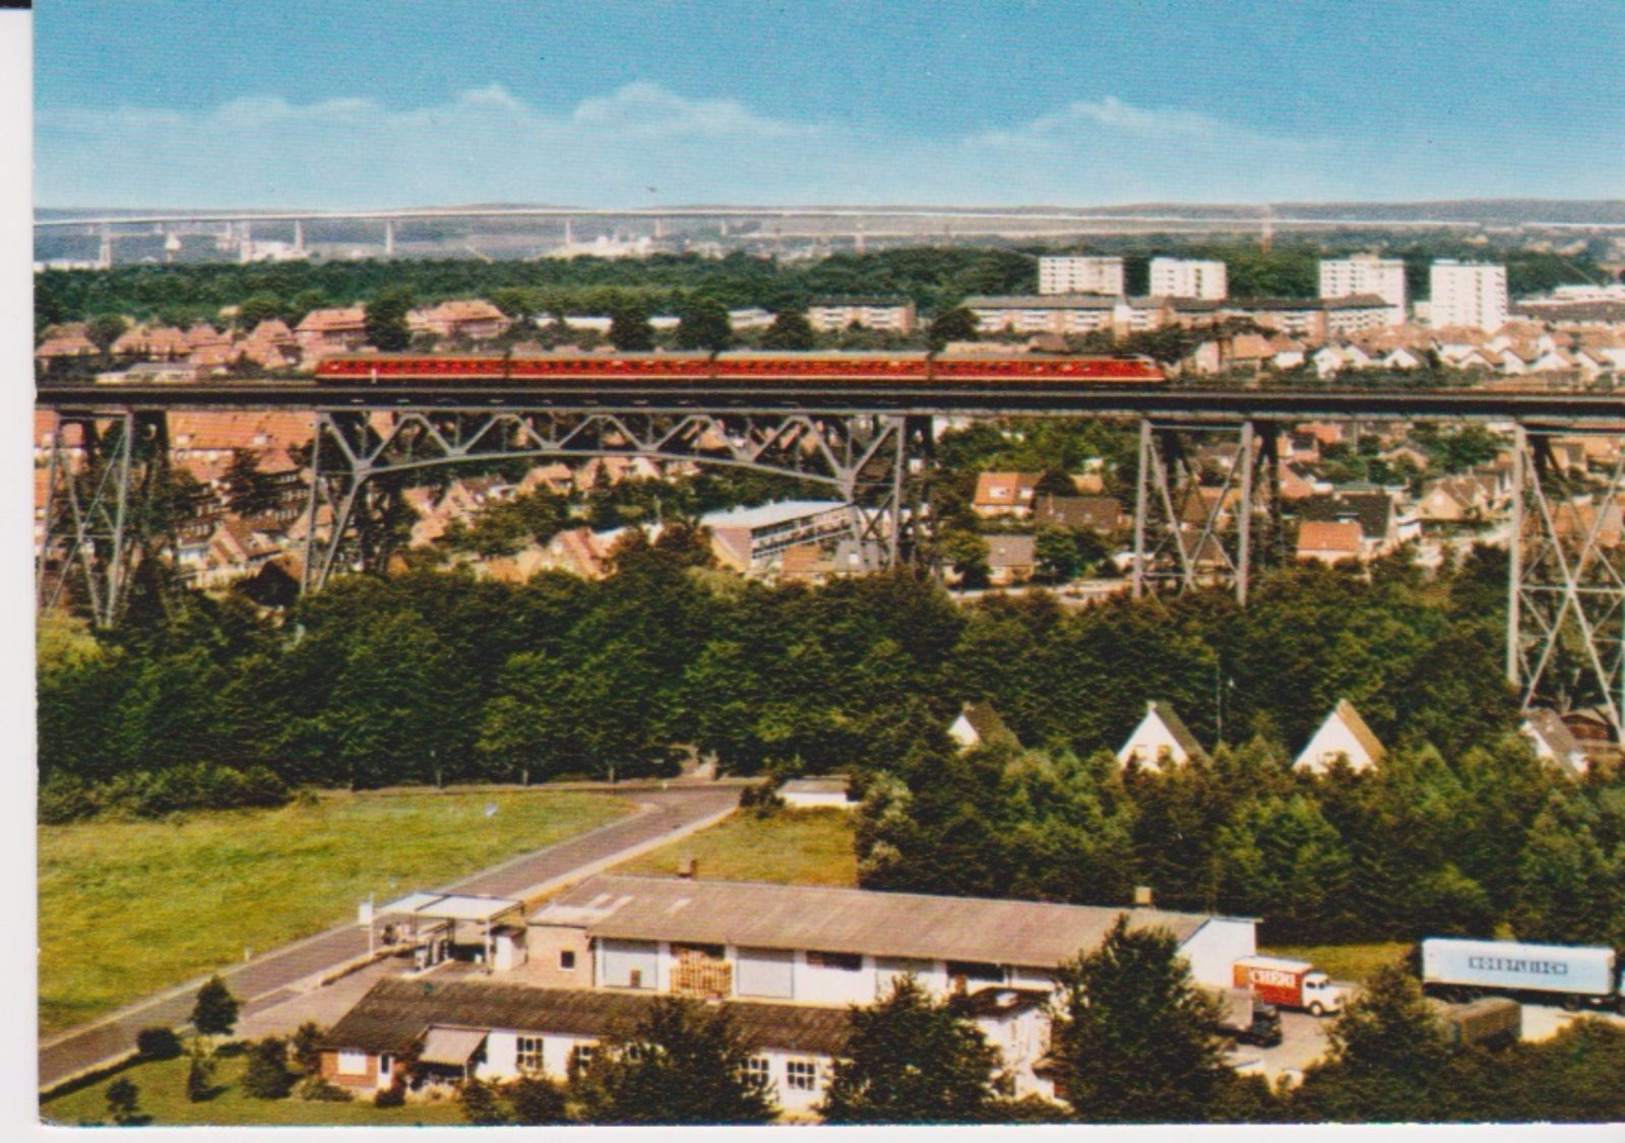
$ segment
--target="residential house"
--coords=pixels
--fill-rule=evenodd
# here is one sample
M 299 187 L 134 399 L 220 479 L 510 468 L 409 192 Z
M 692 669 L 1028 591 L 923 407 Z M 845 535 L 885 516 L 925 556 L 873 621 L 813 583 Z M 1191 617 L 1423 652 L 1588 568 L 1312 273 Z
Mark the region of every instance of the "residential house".
M 1072 531 L 1088 530 L 1104 536 L 1114 533 L 1124 525 L 1125 521 L 1121 502 L 1113 497 L 1089 496 L 1058 496 L 1046 493 L 1037 495 L 1033 503 L 1033 519 L 1036 524 L 1056 526 Z
M 1116 754 L 1119 762 L 1123 767 L 1133 763 L 1144 769 L 1160 770 L 1167 766 L 1183 765 L 1193 760 L 1207 758 L 1207 753 L 1169 704 L 1153 700 L 1148 702 L 1146 713 Z
M 1400 517 L 1393 493 L 1365 486 L 1365 490 L 1346 489 L 1329 495 L 1316 495 L 1297 502 L 1296 511 L 1301 525 L 1311 521 L 1357 523 L 1360 531 L 1360 559 L 1369 560 L 1382 556 L 1419 534 L 1419 523 L 1412 517 Z M 1332 533 L 1325 533 L 1323 538 L 1330 538 Z
M 1000 741 L 1015 744 L 1016 738 L 990 703 L 985 700 L 964 702 L 960 713 L 948 729 L 947 734 L 958 743 L 962 749 L 970 749 Z
M 304 360 L 308 363 L 324 355 L 357 351 L 366 345 L 365 310 L 363 306 L 351 306 L 311 310 L 295 328 L 294 333 Z
M 794 808 L 829 808 L 854 809 L 859 804 L 850 799 L 850 779 L 844 775 L 796 778 L 785 782 L 778 791 L 787 806 Z
M 1353 521 L 1328 521 L 1304 520 L 1299 523 L 1296 559 L 1300 561 L 1316 561 L 1332 565 L 1350 559 L 1360 560 L 1364 557 L 1359 524 Z
M 460 338 L 472 341 L 485 341 L 497 337 L 508 328 L 509 320 L 502 312 L 489 302 L 477 299 L 447 301 L 431 308 L 415 310 L 408 315 L 408 326 L 414 333 L 429 333 L 445 340 Z
M 979 516 L 989 517 L 1007 514 L 1020 517 L 1031 514 L 1037 484 L 1044 474 L 1021 472 L 981 472 L 978 477 L 972 508 Z
M 1036 545 L 1034 536 L 1019 534 L 992 534 L 983 537 L 989 548 L 988 563 L 990 584 L 994 586 L 1009 586 L 1027 581 L 1033 576 L 1036 564 L 1035 555 Z
M 1375 766 L 1385 756 L 1385 748 L 1348 700 L 1340 699 L 1326 719 L 1311 737 L 1294 762 L 1294 768 L 1321 773 L 1341 759 L 1357 772 Z
M 1525 718 L 1518 729 L 1532 743 L 1537 758 L 1555 765 L 1570 777 L 1579 778 L 1584 776 L 1590 767 L 1590 760 L 1579 742 L 1555 711 L 1542 708 L 1533 708 L 1525 711 Z

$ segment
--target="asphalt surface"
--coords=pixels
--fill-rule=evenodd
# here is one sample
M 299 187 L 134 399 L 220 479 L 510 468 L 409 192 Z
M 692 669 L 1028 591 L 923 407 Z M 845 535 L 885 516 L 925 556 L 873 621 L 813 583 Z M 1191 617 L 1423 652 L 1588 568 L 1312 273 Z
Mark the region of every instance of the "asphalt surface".
M 640 809 L 625 818 L 482 871 L 438 890 L 515 897 L 537 894 L 557 882 L 578 880 L 637 852 L 708 824 L 737 805 L 737 786 L 673 786 L 668 789 L 613 790 L 613 796 L 634 797 Z M 92 1024 L 59 1035 L 41 1044 L 38 1054 L 38 1086 L 45 1090 L 77 1075 L 111 1064 L 132 1052 L 139 1029 L 157 1025 L 179 1027 L 187 1022 L 202 977 L 120 1010 Z M 296 984 L 340 967 L 367 953 L 367 930 L 348 923 L 218 970 L 249 1015 L 293 997 Z

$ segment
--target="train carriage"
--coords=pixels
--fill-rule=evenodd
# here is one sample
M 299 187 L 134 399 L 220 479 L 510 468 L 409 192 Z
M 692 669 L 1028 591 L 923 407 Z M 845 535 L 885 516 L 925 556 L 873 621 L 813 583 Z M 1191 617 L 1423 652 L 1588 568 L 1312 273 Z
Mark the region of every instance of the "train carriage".
M 779 353 L 745 352 L 715 354 L 654 352 L 633 354 L 563 353 L 540 355 L 425 355 L 363 354 L 328 357 L 316 364 L 317 382 L 391 384 L 468 381 L 507 384 L 533 384 L 557 381 L 683 380 L 756 385 L 784 382 L 847 383 L 906 383 L 1065 382 L 1128 387 L 1154 386 L 1166 382 L 1163 373 L 1150 358 L 1129 355 L 1095 356 L 893 353 Z

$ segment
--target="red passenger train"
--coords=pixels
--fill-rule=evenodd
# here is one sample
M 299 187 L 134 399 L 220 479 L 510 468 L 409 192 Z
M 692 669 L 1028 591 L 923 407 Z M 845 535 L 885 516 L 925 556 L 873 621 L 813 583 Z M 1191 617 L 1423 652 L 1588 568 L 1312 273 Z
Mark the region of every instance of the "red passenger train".
M 789 382 L 844 383 L 1082 382 L 1107 386 L 1136 388 L 1164 384 L 1165 376 L 1151 359 L 1142 356 L 936 355 L 921 353 L 732 353 L 712 354 L 675 352 L 636 354 L 563 353 L 539 355 L 413 355 L 359 354 L 325 358 L 316 365 L 317 382 L 396 384 L 455 381 L 513 383 L 589 381 L 663 380 L 759 385 Z

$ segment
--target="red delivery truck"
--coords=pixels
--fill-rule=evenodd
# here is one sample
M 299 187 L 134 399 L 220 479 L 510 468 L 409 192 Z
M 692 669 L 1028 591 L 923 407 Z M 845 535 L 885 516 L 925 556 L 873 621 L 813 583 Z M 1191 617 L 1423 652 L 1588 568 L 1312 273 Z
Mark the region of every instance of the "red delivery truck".
M 1249 987 L 1259 999 L 1279 1007 L 1305 1010 L 1316 1017 L 1341 1011 L 1351 986 L 1333 981 L 1309 962 L 1276 957 L 1256 956 L 1235 961 L 1233 982 L 1236 987 Z

